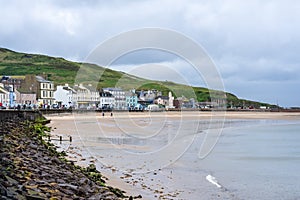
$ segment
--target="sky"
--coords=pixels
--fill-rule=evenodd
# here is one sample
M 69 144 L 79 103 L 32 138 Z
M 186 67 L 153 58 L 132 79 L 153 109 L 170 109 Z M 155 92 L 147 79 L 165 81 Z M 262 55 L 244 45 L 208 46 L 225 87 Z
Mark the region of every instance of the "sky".
M 0 0 L 0 46 L 20 52 L 37 53 L 60 57 L 75 61 L 84 61 L 100 45 L 105 41 L 119 34 L 129 31 L 152 27 L 176 31 L 199 44 L 214 63 L 223 81 L 225 90 L 235 94 L 241 98 L 277 104 L 284 107 L 300 106 L 300 11 L 300 1 L 294 0 L 254 0 L 250 1 L 230 0 L 194 0 L 163 0 L 95 1 L 91 0 L 83 1 L 60 0 L 38 1 L 13 0 L 9 1 Z M 188 84 L 198 86 L 205 86 L 205 80 L 195 76 L 191 65 L 185 60 L 169 52 L 147 49 L 129 53 L 122 56 L 109 66 L 114 69 L 131 73 L 153 79 L 166 80 L 177 82 L 183 80 Z M 141 70 L 144 65 L 149 69 L 153 65 L 153 70 Z

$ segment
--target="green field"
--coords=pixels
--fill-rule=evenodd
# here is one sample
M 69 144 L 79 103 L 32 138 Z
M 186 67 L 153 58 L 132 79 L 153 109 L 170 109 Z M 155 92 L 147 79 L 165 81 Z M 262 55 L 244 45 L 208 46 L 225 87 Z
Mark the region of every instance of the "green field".
M 132 88 L 145 90 L 154 89 L 162 91 L 163 95 L 167 95 L 169 91 L 172 91 L 173 95 L 177 97 L 184 96 L 188 98 L 193 98 L 200 102 L 211 101 L 216 91 L 211 91 L 206 88 L 200 87 L 192 87 L 168 81 L 158 81 L 145 79 L 121 72 L 102 67 L 92 64 L 88 64 L 68 61 L 63 58 L 57 58 L 44 55 L 21 53 L 12 51 L 4 48 L 0 48 L 0 75 L 16 76 L 20 76 L 28 74 L 42 75 L 46 77 L 57 85 L 63 84 L 67 83 L 71 85 L 75 83 L 82 83 L 86 84 L 91 83 L 98 88 L 109 87 L 120 87 L 125 90 L 134 89 Z M 247 106 L 251 105 L 258 108 L 261 105 L 270 105 L 268 104 L 240 99 L 232 93 L 226 93 L 227 100 L 228 104 L 231 104 L 235 106 Z

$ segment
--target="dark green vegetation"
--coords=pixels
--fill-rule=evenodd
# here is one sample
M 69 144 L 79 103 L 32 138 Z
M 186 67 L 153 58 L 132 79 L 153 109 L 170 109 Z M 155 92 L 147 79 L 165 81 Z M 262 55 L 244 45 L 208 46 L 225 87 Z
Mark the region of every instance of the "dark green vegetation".
M 56 147 L 52 144 L 42 138 L 48 135 L 49 128 L 44 125 L 44 120 L 42 119 L 35 122 L 24 121 L 24 119 L 16 118 L 13 120 L 0 121 L 0 154 L 1 158 L 0 163 L 0 199 L 35 199 L 39 200 L 46 199 L 112 199 L 117 199 L 130 198 L 125 196 L 123 191 L 106 185 L 104 178 L 100 172 L 96 168 L 93 164 L 85 168 L 74 165 L 73 162 L 69 161 L 65 158 L 66 153 L 56 151 Z
M 179 97 L 183 95 L 188 98 L 193 98 L 200 102 L 211 101 L 211 97 L 213 96 L 207 88 L 199 87 L 192 87 L 168 81 L 158 81 L 145 79 L 121 72 L 105 68 L 92 64 L 86 64 L 68 61 L 62 58 L 57 58 L 43 55 L 20 53 L 9 50 L 8 49 L 0 48 L 0 75 L 24 75 L 28 74 L 43 75 L 54 82 L 56 85 L 68 83 L 71 85 L 75 83 L 90 83 L 99 88 L 108 87 L 120 87 L 126 90 L 136 88 L 145 90 L 152 89 L 156 89 L 162 91 L 163 95 L 167 95 L 170 90 L 174 96 Z M 271 106 L 270 105 L 257 102 L 240 99 L 231 93 L 226 93 L 228 107 L 229 105 L 238 106 L 249 106 L 258 107 L 261 105 Z

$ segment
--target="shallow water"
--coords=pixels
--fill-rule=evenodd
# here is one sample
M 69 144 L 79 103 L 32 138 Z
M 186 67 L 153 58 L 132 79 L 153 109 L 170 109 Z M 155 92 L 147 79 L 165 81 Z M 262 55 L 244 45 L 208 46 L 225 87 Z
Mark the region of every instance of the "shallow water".
M 232 193 L 240 199 L 300 199 L 300 173 L 298 172 L 300 164 L 300 124 L 284 124 L 280 124 L 266 125 L 225 129 L 221 138 L 212 153 L 206 158 L 202 164 L 203 168 L 211 171 L 221 184 Z
M 220 138 L 218 133 L 211 132 L 212 138 L 206 139 L 207 129 L 214 130 L 224 126 L 221 120 L 201 119 L 190 117 L 183 118 L 154 117 L 136 117 L 129 120 L 125 118 L 109 118 L 105 119 L 91 118 L 78 118 L 74 120 L 76 129 L 73 145 L 81 148 L 84 157 L 93 157 L 98 168 L 112 172 L 113 176 L 123 180 L 135 190 L 140 191 L 145 199 L 274 199 L 300 199 L 300 192 L 298 192 L 300 175 L 297 171 L 300 165 L 300 125 L 297 121 L 271 120 L 258 120 L 232 119 L 226 121 Z M 212 151 L 203 159 L 198 156 L 204 141 L 214 141 L 218 139 L 215 147 L 211 142 Z M 70 131 L 71 123 L 65 125 L 66 131 Z M 215 185 L 211 180 L 216 181 Z M 221 187 L 217 187 L 219 183 Z

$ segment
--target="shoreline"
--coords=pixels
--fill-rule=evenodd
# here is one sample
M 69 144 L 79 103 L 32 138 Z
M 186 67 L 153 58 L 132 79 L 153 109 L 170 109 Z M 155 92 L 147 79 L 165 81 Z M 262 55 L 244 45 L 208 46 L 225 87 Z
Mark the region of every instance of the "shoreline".
M 132 118 L 149 117 L 158 117 L 162 118 L 166 117 L 170 118 L 197 117 L 201 120 L 202 119 L 208 119 L 214 117 L 218 118 L 239 119 L 267 119 L 290 120 L 300 120 L 300 112 L 245 112 L 233 111 L 235 112 L 229 111 L 212 112 L 190 111 L 185 111 L 181 112 L 174 111 L 170 112 L 113 112 L 113 117 L 108 114 L 103 117 L 100 113 L 96 112 L 78 113 L 72 114 L 74 113 L 65 113 L 53 114 L 43 115 L 54 120 L 58 119 L 61 120 L 69 120 L 73 119 L 76 120 L 76 117 L 84 116 L 86 118 L 109 119 L 128 118 L 128 117 Z

